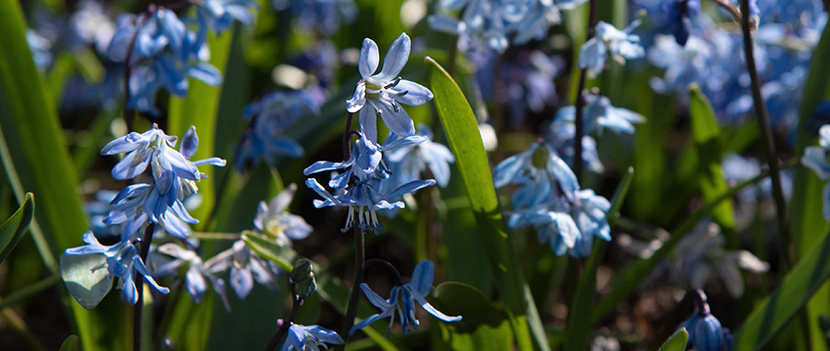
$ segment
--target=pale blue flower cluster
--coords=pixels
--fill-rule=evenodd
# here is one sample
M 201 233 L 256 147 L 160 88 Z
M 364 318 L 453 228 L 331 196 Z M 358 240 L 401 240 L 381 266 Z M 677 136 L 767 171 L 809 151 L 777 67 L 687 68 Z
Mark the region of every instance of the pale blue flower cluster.
M 306 30 L 317 30 L 329 35 L 336 33 L 343 23 L 348 24 L 354 22 L 358 16 L 359 10 L 354 0 L 271 0 L 272 7 L 277 10 L 290 10 L 291 14 L 296 17 L 299 25 Z
M 804 166 L 815 172 L 816 176 L 823 181 L 830 179 L 830 150 L 830 125 L 824 125 L 819 130 L 819 146 L 809 146 L 805 148 L 801 161 Z M 830 221 L 830 182 L 823 187 L 823 200 L 824 198 L 823 215 L 826 221 Z
M 275 91 L 268 94 L 258 101 L 247 105 L 243 112 L 243 119 L 250 124 L 235 149 L 235 169 L 241 172 L 247 164 L 251 164 L 263 158 L 269 166 L 273 166 L 277 158 L 281 156 L 292 157 L 302 157 L 304 153 L 303 147 L 291 138 L 285 135 L 285 130 L 303 118 L 317 114 L 319 110 L 319 102 L 306 91 Z
M 631 33 L 640 24 L 640 20 L 635 20 L 627 27 L 622 31 L 610 24 L 602 21 L 598 22 L 595 27 L 595 35 L 584 43 L 581 48 L 577 64 L 581 69 L 586 69 L 589 77 L 595 77 L 602 73 L 605 68 L 605 64 L 608 56 L 624 65 L 626 59 L 633 59 L 640 58 L 645 56 L 645 50 L 639 43 L 640 39 L 639 36 Z
M 421 323 L 415 318 L 415 306 L 419 305 L 427 312 L 439 319 L 446 322 L 454 322 L 462 320 L 462 316 L 447 316 L 428 303 L 425 298 L 431 292 L 434 275 L 434 265 L 431 261 L 423 260 L 414 269 L 410 282 L 403 283 L 390 289 L 390 299 L 384 299 L 376 293 L 364 282 L 359 286 L 371 304 L 380 309 L 381 313 L 376 314 L 360 321 L 349 330 L 349 336 L 380 319 L 389 318 L 389 324 L 386 333 L 388 338 L 391 327 L 397 314 L 404 335 L 408 334 L 413 326 L 416 330 Z
M 607 222 L 607 213 L 611 208 L 608 200 L 589 189 L 581 189 L 573 172 L 557 153 L 549 144 L 540 141 L 531 145 L 527 151 L 510 157 L 501 162 L 494 170 L 494 184 L 497 189 L 512 184 L 519 186 L 512 198 L 513 212 L 509 214 L 508 223 L 509 228 L 516 228 L 532 226 L 536 231 L 540 243 L 547 243 L 556 255 L 562 255 L 567 252 L 574 257 L 586 257 L 591 254 L 594 236 L 606 241 L 611 241 L 610 228 Z
M 225 30 L 236 20 L 246 24 L 251 24 L 253 20 L 250 11 L 257 6 L 255 2 L 248 0 L 233 1 L 215 0 L 196 3 L 196 23 L 199 27 L 194 31 L 171 10 L 161 7 L 151 6 L 148 12 L 137 15 L 131 14 L 122 15 L 117 22 L 117 29 L 110 42 L 107 52 L 108 59 L 117 62 L 125 62 L 130 67 L 128 108 L 156 115 L 160 112 L 155 105 L 155 100 L 158 90 L 162 88 L 174 95 L 185 96 L 189 85 L 187 78 L 192 77 L 210 85 L 217 85 L 221 83 L 221 74 L 217 68 L 208 63 L 210 55 L 207 43 L 207 31 L 211 30 L 217 34 Z
M 645 122 L 645 118 L 640 114 L 630 110 L 613 106 L 608 98 L 594 91 L 584 96 L 585 104 L 583 110 L 584 132 L 582 141 L 583 151 L 583 163 L 588 170 L 599 173 L 605 169 L 599 158 L 595 136 L 602 137 L 604 130 L 609 129 L 615 132 L 630 134 L 635 133 L 635 125 Z M 573 153 L 575 130 L 574 124 L 576 108 L 572 105 L 561 108 L 555 115 L 553 121 L 549 126 L 546 137 L 548 141 L 554 148 L 569 164 L 573 166 Z
M 277 264 L 260 256 L 249 248 L 243 240 L 235 240 L 229 249 L 222 251 L 204 262 L 194 250 L 185 248 L 173 243 L 164 244 L 158 248 L 158 252 L 174 259 L 159 265 L 153 275 L 157 277 L 175 275 L 179 267 L 186 266 L 185 285 L 195 302 L 200 302 L 202 296 L 207 290 L 207 280 L 213 285 L 214 290 L 221 298 L 227 310 L 230 310 L 226 289 L 226 282 L 219 275 L 229 272 L 228 279 L 230 286 L 240 300 L 244 300 L 251 292 L 256 282 L 272 290 L 277 290 L 279 278 L 283 271 Z M 314 230 L 302 217 L 289 213 L 288 208 L 293 198 L 297 188 L 296 184 L 291 184 L 267 203 L 263 200 L 259 205 L 253 222 L 256 231 L 281 247 L 291 248 L 291 240 L 303 240 Z
M 328 191 L 314 178 L 306 179 L 306 185 L 325 199 L 314 201 L 315 207 L 342 206 L 349 207 L 349 212 L 343 232 L 357 225 L 363 232 L 370 231 L 377 233 L 381 227 L 377 217 L 377 211 L 404 208 L 404 202 L 399 200 L 404 195 L 435 184 L 435 180 L 410 180 L 403 182 L 390 178 L 392 172 L 383 159 L 385 153 L 403 147 L 425 142 L 427 137 L 415 134 L 414 124 L 400 104 L 411 105 L 420 105 L 432 100 L 432 91 L 419 84 L 397 76 L 407 62 L 411 46 L 410 38 L 403 32 L 391 45 L 380 73 L 375 74 L 379 64 L 378 46 L 371 39 L 365 38 L 361 51 L 358 66 L 362 78 L 359 82 L 353 95 L 346 103 L 348 113 L 358 113 L 360 131 L 352 131 L 349 136 L 357 136 L 344 162 L 317 161 L 303 171 L 306 176 L 325 171 L 344 171 L 327 182 L 332 191 Z M 391 132 L 382 145 L 378 145 L 377 122 L 378 114 Z M 447 155 L 441 155 L 443 162 L 447 162 Z M 445 175 L 439 169 L 439 177 Z
M 739 123 L 754 109 L 749 87 L 750 81 L 743 59 L 734 59 L 743 57 L 743 38 L 739 28 L 728 30 L 733 27 L 719 25 L 719 21 L 732 22 L 732 17 L 722 16 L 713 18 L 706 12 L 697 13 L 698 4 L 693 1 L 687 1 L 685 13 L 681 12 L 682 2 L 666 8 L 665 1 L 637 0 L 637 4 L 649 11 L 652 27 L 643 36 L 645 41 L 655 43 L 648 50 L 648 59 L 651 64 L 666 71 L 661 78 L 653 78 L 650 82 L 653 89 L 659 93 L 665 94 L 675 92 L 684 102 L 688 95 L 687 87 L 691 83 L 696 83 L 711 102 L 716 114 L 722 123 L 729 124 Z M 762 95 L 768 108 L 774 128 L 792 132 L 798 120 L 798 109 L 801 103 L 809 63 L 821 32 L 828 21 L 821 2 L 812 0 L 794 1 L 784 4 L 762 0 L 757 2 L 757 18 L 760 25 L 755 33 L 755 55 L 762 84 Z
M 461 36 L 475 37 L 485 43 L 498 52 L 504 52 L 511 44 L 518 45 L 526 43 L 531 40 L 544 38 L 551 26 L 558 24 L 561 20 L 561 10 L 571 9 L 585 2 L 585 0 L 567 0 L 563 1 L 543 0 L 524 0 L 520 1 L 504 0 L 440 0 L 438 8 L 438 14 L 432 15 L 428 18 L 429 25 L 433 30 Z
M 120 242 L 111 246 L 101 245 L 90 230 L 84 234 L 84 241 L 89 245 L 65 250 L 67 255 L 104 254 L 107 258 L 107 266 L 111 278 L 118 277 L 124 298 L 128 303 L 135 304 L 138 298 L 134 281 L 135 272 L 141 273 L 159 292 L 168 293 L 167 289 L 156 285 L 133 242 L 149 240 L 140 235 L 149 224 L 159 224 L 164 231 L 179 238 L 186 238 L 188 229 L 184 223 L 198 223 L 183 206 L 182 199 L 198 191 L 195 182 L 206 176 L 197 169 L 198 165 L 210 164 L 224 167 L 225 161 L 218 158 L 196 161 L 189 161 L 199 143 L 194 127 L 190 128 L 183 139 L 178 151 L 172 148 L 176 143 L 177 137 L 169 136 L 155 126 L 143 134 L 134 132 L 108 143 L 100 153 L 104 155 L 127 153 L 125 157 L 113 167 L 112 174 L 115 179 L 126 180 L 135 178 L 143 174 L 149 167 L 152 171 L 152 183 L 138 183 L 128 186 L 117 194 L 112 201 L 109 213 L 102 219 L 103 223 L 120 231 Z

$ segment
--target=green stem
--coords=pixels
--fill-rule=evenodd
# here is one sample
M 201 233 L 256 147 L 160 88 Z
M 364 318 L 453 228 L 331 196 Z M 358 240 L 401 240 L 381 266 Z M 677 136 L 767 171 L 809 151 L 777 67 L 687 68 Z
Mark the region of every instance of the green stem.
M 349 331 L 354 324 L 357 312 L 358 303 L 360 299 L 360 285 L 364 279 L 365 252 L 364 237 L 364 233 L 358 226 L 354 226 L 355 253 L 354 274 L 353 285 L 346 312 L 344 324 L 341 335 L 345 342 L 336 348 L 337 351 L 343 351 L 350 338 Z
M 778 162 L 767 109 L 761 93 L 760 81 L 754 56 L 753 42 L 751 36 L 749 9 L 748 0 L 740 0 L 741 22 L 744 40 L 744 48 L 748 72 L 751 79 L 751 87 L 754 105 L 762 133 L 763 150 L 769 167 L 774 200 L 776 207 L 776 214 L 779 230 L 780 241 L 783 248 L 781 251 L 785 270 L 794 264 L 790 251 L 791 247 L 786 218 L 786 205 L 781 184 L 781 180 Z
M 144 287 L 144 277 L 141 273 L 135 275 L 135 284 L 136 286 L 138 299 L 134 307 L 133 334 L 133 345 L 134 351 L 142 351 L 142 322 L 144 299 L 143 293 Z M 145 230 L 143 239 L 141 243 L 140 254 L 140 258 L 142 262 L 146 262 L 155 228 L 155 223 L 150 223 Z
M 53 275 L 15 292 L 4 298 L 0 302 L 0 311 L 26 298 L 36 294 L 46 289 L 55 285 L 62 280 L 61 279 L 60 275 Z

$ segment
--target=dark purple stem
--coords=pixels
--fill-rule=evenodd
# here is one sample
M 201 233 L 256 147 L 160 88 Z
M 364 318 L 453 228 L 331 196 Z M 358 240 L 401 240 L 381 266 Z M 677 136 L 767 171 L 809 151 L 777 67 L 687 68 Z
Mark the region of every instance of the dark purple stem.
M 135 284 L 137 291 L 137 301 L 134 307 L 133 336 L 134 351 L 142 351 L 142 332 L 143 292 L 144 276 L 141 274 L 135 274 Z M 141 240 L 140 255 L 139 253 L 142 262 L 146 262 L 155 228 L 155 223 L 150 223 L 145 230 L 143 239 Z

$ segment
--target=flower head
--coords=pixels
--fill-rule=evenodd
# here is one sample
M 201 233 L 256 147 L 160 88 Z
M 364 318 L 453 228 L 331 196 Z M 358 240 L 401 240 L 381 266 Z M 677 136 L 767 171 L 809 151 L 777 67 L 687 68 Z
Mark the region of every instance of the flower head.
M 426 138 L 423 142 L 416 144 L 410 144 L 391 151 L 386 154 L 396 184 L 403 184 L 419 179 L 419 174 L 428 168 L 440 187 L 446 187 L 450 179 L 450 164 L 456 160 L 451 152 L 446 146 L 432 141 L 432 132 L 428 126 L 422 124 L 418 126 L 418 132 L 416 135 Z
M 529 208 L 549 201 L 561 193 L 569 197 L 580 187 L 573 172 L 568 166 L 550 146 L 540 141 L 532 144 L 528 150 L 519 154 L 509 157 L 497 165 L 494 170 L 494 184 L 497 189 L 510 184 L 519 184 L 520 187 L 513 196 L 513 208 Z
M 615 60 L 623 64 L 626 59 L 639 58 L 645 56 L 645 50 L 639 43 L 639 36 L 630 33 L 640 24 L 640 20 L 635 20 L 628 27 L 621 31 L 612 25 L 602 21 L 598 22 L 595 28 L 596 35 L 584 43 L 580 50 L 578 62 L 578 66 L 583 69 L 587 69 L 590 76 L 595 77 L 599 75 L 604 69 L 607 56 L 609 55 Z
M 627 109 L 613 106 L 607 97 L 594 93 L 585 96 L 584 119 L 586 130 L 590 132 L 595 132 L 601 136 L 605 128 L 629 134 L 633 134 L 635 130 L 634 124 L 644 123 L 645 119 L 642 115 Z M 575 118 L 575 106 L 566 106 L 558 111 L 553 119 L 573 123 Z
M 425 260 L 418 264 L 412 274 L 411 281 L 395 287 L 391 290 L 389 299 L 385 300 L 377 294 L 365 283 L 360 284 L 361 289 L 372 304 L 381 309 L 381 313 L 373 315 L 359 322 L 350 329 L 349 334 L 351 335 L 358 330 L 363 328 L 382 318 L 389 318 L 389 326 L 387 330 L 387 338 L 396 313 L 398 314 L 404 336 L 410 332 L 410 326 L 419 327 L 419 322 L 415 317 L 415 304 L 420 305 L 423 309 L 437 318 L 447 322 L 454 322 L 462 320 L 462 316 L 448 316 L 439 311 L 426 301 L 425 297 L 429 294 L 432 288 L 434 265 L 431 261 Z
M 376 116 L 380 115 L 387 127 L 395 134 L 404 137 L 413 135 L 415 131 L 413 123 L 406 112 L 401 108 L 400 104 L 414 106 L 421 105 L 433 99 L 432 91 L 417 83 L 403 79 L 398 76 L 408 60 L 412 40 L 403 32 L 392 44 L 387 54 L 381 71 L 375 75 L 379 62 L 379 56 L 377 44 L 369 38 L 364 39 L 363 46 L 361 50 L 358 66 L 362 78 L 359 82 L 352 97 L 346 102 L 347 112 L 354 113 L 359 112 L 359 121 L 361 130 L 370 141 L 377 143 L 377 133 Z
M 276 196 L 268 203 L 264 201 L 260 202 L 254 222 L 255 227 L 260 231 L 276 238 L 277 243 L 282 246 L 286 246 L 290 245 L 290 240 L 300 240 L 305 238 L 314 230 L 302 217 L 287 212 L 288 207 L 292 200 L 297 188 L 296 184 L 291 184 Z
M 122 295 L 125 301 L 134 305 L 138 299 L 138 294 L 134 279 L 136 272 L 144 277 L 148 283 L 161 293 L 165 294 L 169 293 L 169 289 L 161 286 L 155 281 L 147 269 L 139 255 L 138 249 L 129 241 L 122 240 L 116 244 L 109 246 L 101 245 L 90 230 L 84 234 L 83 239 L 88 245 L 74 248 L 69 248 L 64 252 L 68 255 L 102 254 L 106 256 L 106 267 L 109 273 L 109 278 L 119 278 L 119 284 L 118 289 L 122 290 Z
M 313 350 L 325 349 L 327 344 L 331 344 L 340 345 L 345 343 L 341 337 L 335 332 L 324 328 L 317 325 L 307 326 L 302 325 L 291 322 L 286 340 L 280 351 L 286 351 L 295 350 L 300 351 Z
M 695 295 L 695 311 L 693 315 L 680 326 L 687 328 L 689 335 L 687 346 L 691 345 L 693 349 L 704 351 L 727 351 L 733 349 L 733 339 L 731 333 L 728 328 L 723 328 L 719 320 L 712 315 L 705 294 L 701 289 L 690 293 Z

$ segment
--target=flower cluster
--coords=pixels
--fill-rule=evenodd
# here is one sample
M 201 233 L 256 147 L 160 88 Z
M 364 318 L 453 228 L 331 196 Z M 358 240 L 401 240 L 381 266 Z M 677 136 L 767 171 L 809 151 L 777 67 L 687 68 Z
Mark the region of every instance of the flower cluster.
M 270 0 L 272 7 L 277 10 L 286 10 L 290 11 L 292 15 L 296 17 L 300 26 L 306 30 L 317 30 L 329 35 L 336 33 L 342 23 L 352 23 L 357 18 L 359 10 L 354 0 Z
M 535 228 L 539 241 L 543 243 L 548 243 L 555 254 L 562 255 L 567 252 L 574 257 L 585 257 L 590 255 L 594 235 L 606 241 L 611 241 L 610 230 L 606 217 L 610 206 L 608 200 L 589 189 L 581 190 L 574 173 L 550 145 L 540 141 L 531 145 L 527 151 L 510 157 L 501 162 L 494 170 L 494 184 L 497 189 L 512 184 L 519 186 L 512 198 L 513 211 L 508 218 L 508 227 L 515 228 L 531 226 Z
M 743 39 L 740 28 L 719 25 L 718 20 L 733 22 L 732 18 L 725 19 L 713 18 L 708 13 L 699 11 L 699 3 L 695 1 L 669 1 L 637 0 L 638 5 L 649 12 L 652 26 L 643 36 L 645 41 L 655 43 L 648 50 L 648 61 L 653 65 L 666 71 L 661 78 L 653 78 L 649 83 L 655 91 L 662 94 L 675 93 L 685 101 L 689 83 L 696 83 L 712 104 L 717 117 L 725 124 L 734 124 L 742 121 L 753 107 L 749 86 L 750 82 L 744 61 L 743 56 Z M 767 106 L 773 127 L 792 132 L 798 119 L 798 109 L 801 104 L 808 67 L 819 37 L 827 21 L 827 17 L 820 2 L 810 1 L 795 1 L 780 5 L 772 1 L 760 0 L 752 12 L 757 15 L 759 26 L 755 35 L 755 56 L 762 85 L 761 94 Z
M 301 157 L 304 153 L 303 147 L 291 138 L 285 135 L 285 130 L 304 117 L 318 113 L 319 102 L 306 91 L 275 91 L 268 94 L 258 101 L 246 106 L 243 113 L 243 119 L 249 123 L 249 127 L 244 133 L 235 151 L 235 168 L 241 172 L 246 164 L 255 162 L 259 159 L 264 159 L 269 166 L 273 166 L 278 156 Z
M 170 9 L 151 5 L 148 12 L 136 15 L 132 14 L 122 15 L 117 22 L 117 28 L 110 42 L 107 52 L 108 59 L 117 62 L 124 62 L 130 68 L 128 85 L 129 86 L 127 107 L 155 115 L 159 113 L 155 105 L 155 100 L 158 90 L 162 88 L 172 94 L 180 96 L 186 95 L 188 88 L 188 76 L 210 85 L 218 85 L 221 81 L 221 74 L 217 68 L 207 63 L 210 54 L 207 44 L 207 34 L 209 30 L 217 34 L 228 29 L 234 20 L 250 25 L 253 21 L 250 11 L 258 6 L 255 2 L 248 0 L 236 1 L 208 0 L 196 4 L 196 21 L 198 28 L 192 29 Z
M 167 243 L 157 248 L 157 252 L 173 259 L 172 260 L 159 258 L 160 263 L 153 274 L 156 277 L 176 275 L 180 267 L 188 268 L 185 277 L 185 285 L 193 300 L 198 303 L 207 289 L 207 280 L 213 285 L 214 290 L 221 298 L 226 308 L 230 311 L 225 281 L 219 276 L 227 271 L 230 286 L 238 297 L 243 300 L 249 295 L 253 288 L 254 281 L 272 290 L 276 290 L 278 286 L 278 276 L 283 272 L 278 265 L 261 257 L 247 246 L 244 240 L 236 240 L 229 248 L 204 261 L 200 257 L 194 249 L 189 249 L 174 243 Z M 264 201 L 260 202 L 254 221 L 255 233 L 274 242 L 281 247 L 291 247 L 291 241 L 305 239 L 314 229 L 301 217 L 287 212 L 297 188 L 296 184 L 291 184 L 267 203 Z M 187 246 L 194 247 L 191 241 Z
M 378 48 L 373 40 L 366 38 L 363 43 L 358 66 L 362 78 L 358 83 L 352 98 L 346 102 L 347 112 L 359 114 L 360 131 L 352 131 L 348 136 L 357 135 L 345 162 L 319 161 L 304 169 L 306 176 L 320 172 L 342 170 L 341 174 L 335 176 L 327 183 L 334 191 L 330 192 L 314 178 L 306 179 L 306 185 L 325 199 L 314 201 L 315 207 L 340 206 L 350 207 L 344 232 L 355 225 L 365 232 L 370 231 L 377 233 L 382 226 L 378 222 L 377 211 L 404 208 L 404 203 L 398 199 L 404 195 L 435 184 L 435 180 L 412 180 L 409 176 L 392 178 L 392 172 L 384 160 L 384 153 L 400 148 L 422 143 L 428 140 L 426 136 L 415 134 L 414 124 L 400 104 L 411 105 L 420 105 L 431 100 L 433 96 L 430 90 L 419 84 L 397 76 L 408 60 L 411 44 L 410 38 L 404 32 L 391 45 L 380 73 L 375 74 L 379 64 Z M 450 158 L 441 149 L 439 154 L 428 162 L 439 168 L 437 177 L 448 178 L 448 172 L 442 172 Z M 383 144 L 378 146 L 377 123 L 378 114 L 391 131 Z M 426 146 L 428 150 L 439 150 L 439 148 Z
M 126 153 L 123 159 L 113 167 L 112 174 L 115 179 L 122 180 L 133 179 L 143 174 L 149 167 L 152 171 L 152 183 L 135 183 L 120 191 L 111 202 L 112 207 L 102 222 L 120 233 L 120 242 L 110 246 L 101 245 L 91 231 L 84 234 L 84 241 L 89 245 L 65 250 L 67 255 L 104 254 L 107 258 L 107 266 L 111 278 L 116 277 L 120 279 L 120 288 L 126 301 L 135 305 L 138 296 L 133 278 L 136 272 L 142 275 L 158 290 L 164 293 L 169 291 L 156 284 L 134 244 L 140 241 L 147 246 L 151 238 L 140 235 L 150 224 L 159 224 L 164 231 L 179 238 L 186 238 L 188 230 L 184 223 L 199 223 L 185 209 L 182 200 L 198 190 L 195 183 L 205 176 L 196 167 L 205 164 L 224 166 L 226 161 L 218 158 L 196 161 L 190 160 L 199 143 L 194 127 L 190 128 L 181 142 L 179 150 L 173 149 L 178 138 L 168 136 L 155 125 L 142 135 L 134 132 L 108 143 L 100 153 L 104 155 Z
M 434 272 L 434 264 L 430 261 L 424 260 L 415 267 L 410 282 L 403 283 L 392 288 L 389 299 L 383 299 L 366 284 L 362 283 L 360 287 L 371 304 L 380 309 L 381 313 L 376 314 L 364 319 L 352 327 L 349 331 L 350 335 L 380 319 L 388 318 L 387 337 L 397 314 L 401 324 L 402 332 L 405 335 L 411 331 L 411 327 L 418 328 L 420 323 L 415 317 L 415 304 L 419 305 L 426 311 L 440 320 L 447 322 L 454 322 L 462 320 L 462 316 L 448 316 L 440 312 L 427 302 L 425 298 L 431 292 Z
M 718 278 L 732 297 L 741 297 L 744 292 L 744 281 L 740 269 L 755 273 L 761 273 L 769 271 L 769 264 L 761 260 L 749 251 L 743 250 L 725 250 L 725 238 L 719 226 L 708 219 L 699 223 L 693 230 L 680 240 L 669 259 L 662 262 L 659 267 L 651 274 L 651 279 L 663 279 L 667 276 L 669 281 L 680 286 L 686 286 L 692 289 L 702 289 L 712 280 Z M 620 238 L 619 242 L 623 249 L 644 259 L 649 258 L 654 252 L 662 247 L 666 237 L 655 239 L 650 242 L 644 242 L 625 235 Z
M 512 44 L 522 44 L 534 39 L 544 38 L 549 28 L 561 22 L 560 11 L 573 8 L 585 2 L 585 0 L 568 0 L 564 1 L 538 0 L 523 1 L 519 2 L 504 0 L 440 0 L 439 5 L 439 13 L 428 17 L 430 27 L 435 30 L 461 36 L 470 36 L 475 37 L 486 43 L 493 49 L 502 53 Z

